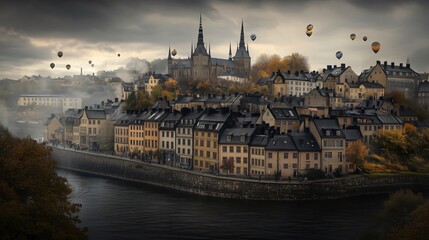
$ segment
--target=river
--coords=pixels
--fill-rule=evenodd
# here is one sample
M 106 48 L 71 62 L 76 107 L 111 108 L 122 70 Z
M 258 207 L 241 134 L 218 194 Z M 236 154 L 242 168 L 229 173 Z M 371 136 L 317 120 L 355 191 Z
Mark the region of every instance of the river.
M 72 201 L 83 204 L 79 215 L 82 221 L 82 226 L 89 227 L 89 239 L 331 239 L 358 239 L 374 221 L 376 215 L 383 205 L 386 195 L 357 197 L 337 200 L 311 201 L 294 202 L 272 201 L 235 200 L 201 196 L 153 186 L 145 184 L 65 170 L 57 170 L 58 174 L 67 178 L 73 189 Z

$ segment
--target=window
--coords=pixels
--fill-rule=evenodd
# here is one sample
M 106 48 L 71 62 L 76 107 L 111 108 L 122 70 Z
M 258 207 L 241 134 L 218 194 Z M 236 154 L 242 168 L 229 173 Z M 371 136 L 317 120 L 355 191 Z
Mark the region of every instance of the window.
M 215 141 L 213 141 L 213 148 L 217 148 L 217 142 Z
M 198 166 L 198 160 L 195 160 L 195 166 Z
M 211 154 L 211 152 L 207 151 L 206 153 L 206 157 L 209 158 L 210 158 Z
M 241 163 L 241 157 L 237 157 L 236 159 L 236 163 Z
M 272 163 L 268 163 L 268 168 L 272 168 Z
M 215 152 L 214 151 L 212 157 L 213 155 L 213 159 L 217 159 L 217 153 Z
M 226 153 L 227 151 L 227 147 L 226 146 L 222 146 L 222 152 Z
M 288 153 L 284 153 L 284 159 L 288 159 Z
M 230 146 L 230 148 L 229 152 L 232 153 L 234 152 L 234 147 L 232 146 Z
M 239 153 L 241 153 L 241 147 L 239 146 L 236 147 L 236 152 Z
M 247 157 L 244 157 L 243 159 L 243 163 L 246 164 L 247 164 L 247 159 L 248 161 Z
M 293 153 L 293 157 L 295 160 L 298 156 L 298 153 Z
M 237 174 L 241 174 L 241 168 L 240 167 L 236 167 L 236 172 Z
M 284 164 L 283 167 L 284 169 L 288 169 L 288 164 Z
M 268 158 L 272 158 L 272 153 L 270 151 L 268 154 Z
M 325 152 L 325 158 L 332 158 L 332 152 Z
M 204 146 L 203 140 L 200 140 L 200 146 Z
M 318 160 L 318 153 L 314 153 L 314 160 Z
M 306 160 L 309 160 L 310 158 L 310 154 L 308 153 L 306 153 Z
M 243 148 L 243 152 L 246 153 L 247 153 L 248 149 L 246 146 L 244 147 Z
M 210 145 L 211 141 L 207 140 L 207 145 L 205 146 L 210 147 Z

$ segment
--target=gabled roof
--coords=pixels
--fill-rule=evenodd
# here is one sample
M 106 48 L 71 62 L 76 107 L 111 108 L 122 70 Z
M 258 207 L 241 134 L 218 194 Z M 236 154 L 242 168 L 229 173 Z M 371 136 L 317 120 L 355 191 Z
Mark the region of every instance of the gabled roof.
M 339 126 L 337 119 L 329 118 L 322 118 L 320 119 L 313 119 L 313 121 L 318 132 L 321 137 L 328 138 L 336 138 L 341 137 L 339 138 L 344 138 L 345 136 L 340 127 Z
M 237 64 L 233 61 L 228 59 L 212 58 L 211 57 L 211 62 L 212 66 L 219 65 L 217 66 L 222 66 L 235 67 L 236 65 Z
M 346 141 L 352 141 L 359 140 L 363 139 L 363 137 L 361 133 L 360 128 L 349 128 L 347 129 L 343 129 L 342 131 L 344 132 Z
M 85 109 L 86 115 L 88 119 L 106 119 L 106 114 L 104 110 L 89 110 Z
M 244 144 L 248 145 L 256 129 L 254 128 L 226 128 L 222 134 L 219 141 L 220 144 Z
M 378 112 L 376 116 L 380 121 L 383 124 L 398 124 L 402 125 L 402 120 L 401 120 L 395 115 L 390 113 L 386 113 Z
M 166 117 L 162 120 L 160 127 L 161 131 L 163 129 L 175 129 L 175 127 L 176 125 L 183 116 L 181 112 L 175 111 L 173 112 L 168 112 Z
M 174 60 L 176 61 L 172 64 L 171 68 L 173 69 L 177 69 L 190 68 L 191 66 L 191 60 L 189 59 L 177 59 L 179 60 Z
M 200 121 L 213 122 L 226 122 L 228 118 L 229 118 L 231 114 L 229 112 L 224 114 L 220 113 L 221 112 L 218 112 L 214 113 L 205 113 L 205 114 L 201 116 Z
M 308 132 L 294 132 L 296 133 L 291 133 L 289 134 L 294 142 L 299 152 L 300 151 L 319 151 L 321 150 L 316 140 L 312 134 Z
M 250 143 L 251 146 L 259 146 L 264 147 L 268 144 L 269 138 L 269 136 L 267 135 L 258 135 L 254 136 Z
M 271 138 L 268 143 L 266 147 L 266 150 L 283 151 L 297 151 L 297 149 L 290 135 L 277 135 L 273 137 L 275 138 Z

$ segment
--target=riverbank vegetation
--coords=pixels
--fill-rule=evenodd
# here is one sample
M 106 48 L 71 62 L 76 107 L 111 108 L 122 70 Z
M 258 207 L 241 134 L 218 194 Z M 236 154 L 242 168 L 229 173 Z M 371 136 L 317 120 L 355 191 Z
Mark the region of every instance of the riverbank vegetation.
M 86 239 L 86 229 L 82 229 L 76 226 L 81 221 L 77 215 L 82 205 L 70 202 L 72 190 L 66 179 L 57 175 L 55 171 L 55 163 L 51 158 L 51 148 L 45 145 L 38 144 L 30 138 L 20 139 L 13 137 L 4 127 L 0 125 L 0 233 L 1 239 Z
M 358 167 L 366 170 L 372 173 L 377 172 L 391 173 L 404 172 L 410 172 L 429 173 L 429 129 L 418 130 L 413 125 L 405 123 L 403 130 L 387 130 L 379 131 L 370 145 L 371 149 L 367 149 L 362 143 L 358 142 L 352 144 L 348 147 L 347 152 L 349 159 Z

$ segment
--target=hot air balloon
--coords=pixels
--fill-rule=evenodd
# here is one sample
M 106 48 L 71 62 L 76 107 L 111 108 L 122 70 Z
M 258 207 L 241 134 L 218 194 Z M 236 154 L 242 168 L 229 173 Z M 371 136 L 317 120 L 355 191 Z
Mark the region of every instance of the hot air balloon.
M 367 36 L 364 36 L 363 39 L 363 41 L 367 41 Z
M 381 46 L 379 42 L 373 42 L 371 45 L 371 47 L 374 52 L 375 53 L 376 53 L 380 50 Z
M 312 31 L 313 27 L 312 23 L 311 25 L 310 23 L 307 27 L 308 32 L 309 31 Z
M 120 54 L 118 52 L 117 56 L 120 57 Z
M 57 54 L 59 58 L 60 56 L 60 59 L 63 55 L 63 52 L 61 51 L 60 50 Z
M 252 41 L 255 41 L 257 36 L 255 35 L 257 34 L 251 34 L 250 38 L 251 38 Z
M 94 67 L 94 64 L 91 64 L 91 67 Z
M 350 36 L 351 39 L 354 40 L 355 40 L 356 36 L 353 32 Z
M 172 55 L 175 56 L 177 53 L 176 49 L 173 49 L 172 51 Z
M 336 54 L 337 59 L 341 59 L 343 55 L 344 54 L 340 51 L 337 51 Z
M 91 66 L 92 61 L 90 60 L 88 62 Z
M 55 66 L 55 64 L 53 63 L 50 64 L 51 69 L 53 69 Z
M 312 34 L 312 31 L 307 30 L 306 33 L 309 38 Z
M 71 67 L 71 65 L 69 64 L 66 65 L 67 70 L 69 70 Z

